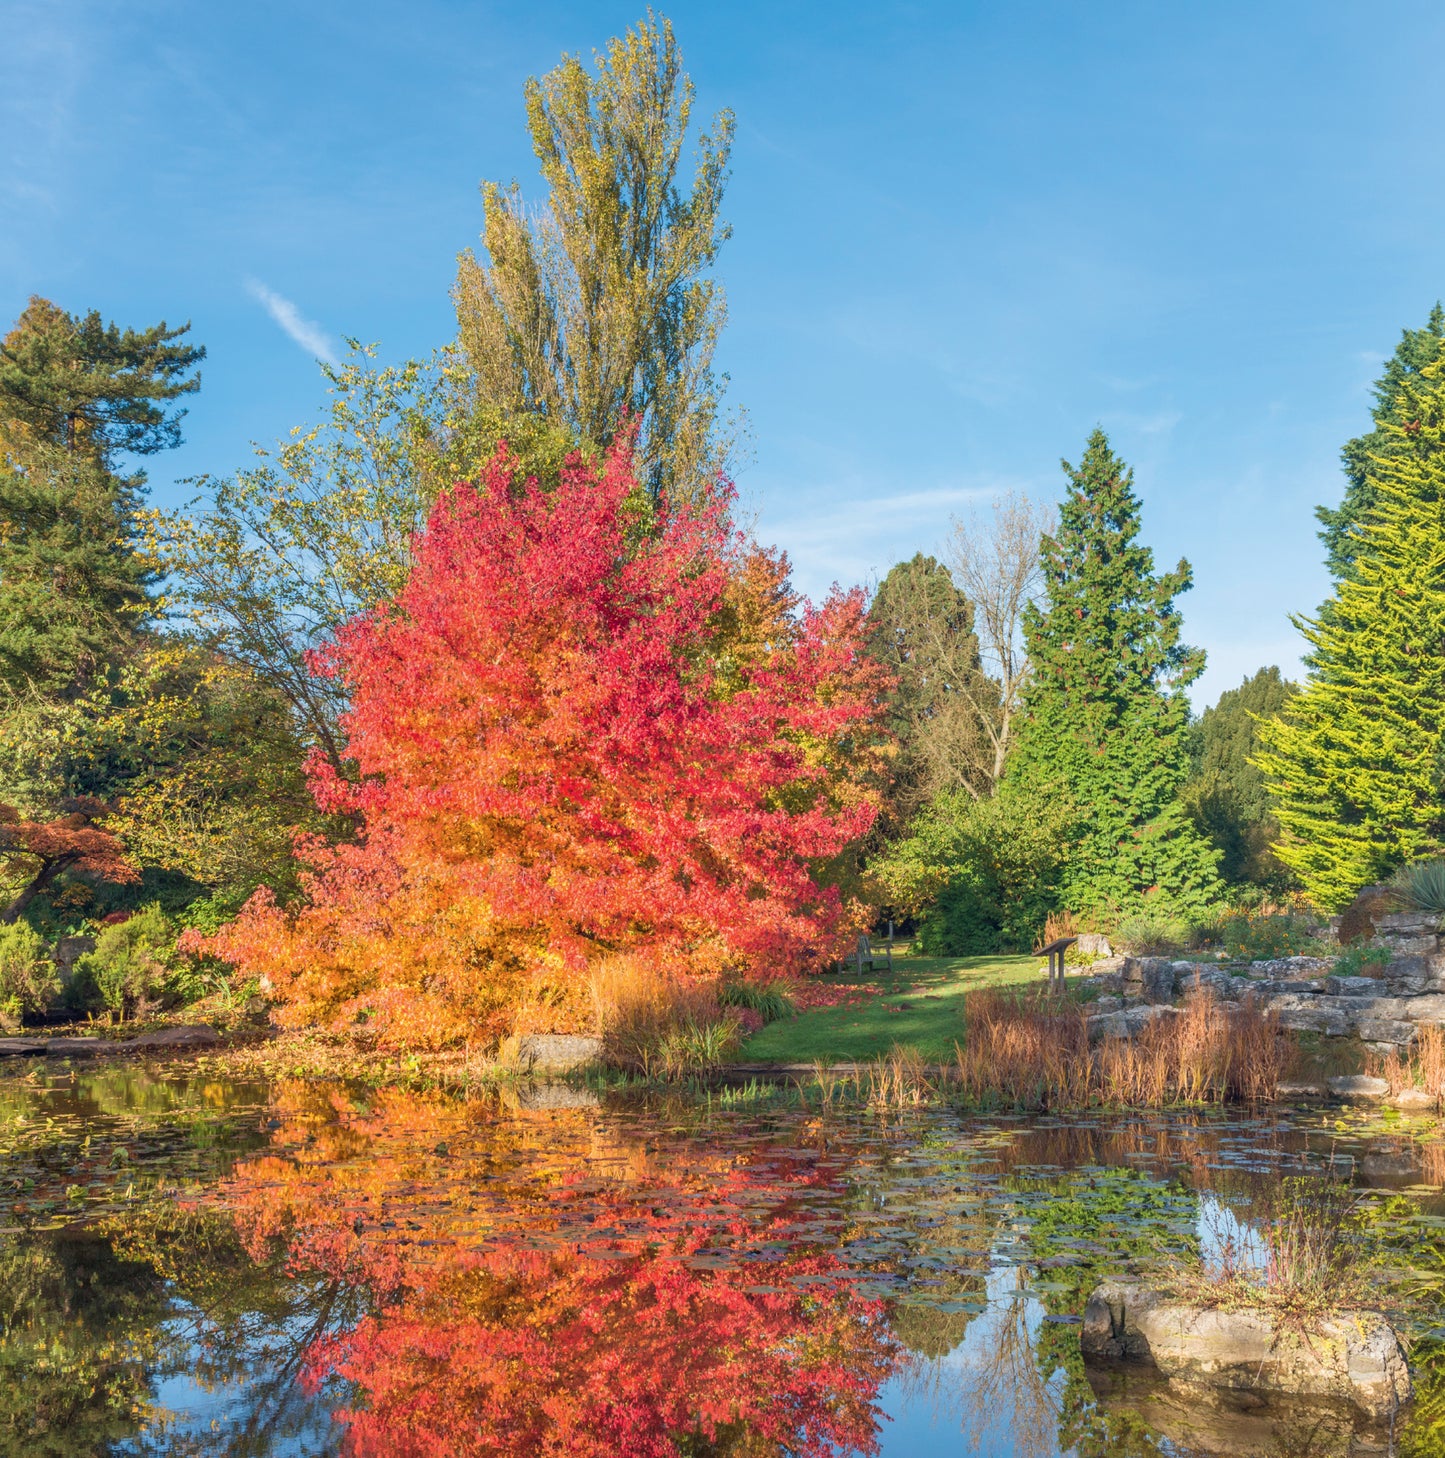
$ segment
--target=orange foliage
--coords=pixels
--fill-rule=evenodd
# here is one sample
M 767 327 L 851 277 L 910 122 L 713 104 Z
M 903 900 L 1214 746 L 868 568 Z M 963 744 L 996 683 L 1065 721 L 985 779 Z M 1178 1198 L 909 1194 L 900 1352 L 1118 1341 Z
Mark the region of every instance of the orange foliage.
M 575 1167 L 568 1141 L 594 1141 L 593 1153 L 624 1169 L 599 1191 L 597 1180 L 570 1176 L 528 1185 L 507 1142 L 528 1138 L 521 1122 L 498 1123 L 480 1106 L 388 1091 L 367 1115 L 340 1110 L 317 1120 L 302 1105 L 276 1138 L 293 1146 L 239 1167 L 222 1194 L 256 1254 L 280 1238 L 294 1267 L 319 1271 L 368 1293 L 373 1314 L 307 1352 L 309 1381 L 334 1375 L 355 1384 L 358 1400 L 341 1415 L 350 1458 L 471 1458 L 471 1455 L 672 1458 L 696 1450 L 697 1437 L 731 1452 L 819 1458 L 838 1451 L 876 1452 L 877 1393 L 897 1354 L 879 1305 L 853 1295 L 844 1263 L 828 1251 L 799 1247 L 795 1222 L 821 1178 L 805 1164 L 780 1175 L 733 1167 L 730 1159 L 692 1160 L 682 1175 L 649 1169 L 644 1149 L 597 1149 L 606 1134 L 563 1113 L 547 1125 L 545 1149 L 557 1167 Z
M 671 976 L 699 976 L 732 967 L 763 978 L 795 972 L 830 955 L 853 930 L 850 907 L 814 870 L 869 828 L 876 809 L 857 772 L 859 743 L 870 738 L 885 679 L 861 650 L 862 594 L 835 594 L 817 610 L 791 594 L 782 557 L 743 548 L 729 537 L 722 499 L 701 507 L 659 507 L 653 531 L 637 530 L 641 498 L 625 441 L 596 469 L 574 458 L 553 491 L 520 479 L 503 447 L 478 486 L 461 484 L 437 503 L 400 597 L 346 628 L 321 667 L 345 679 L 351 706 L 344 724 L 360 781 L 344 782 L 320 758 L 309 767 L 314 792 L 324 808 L 351 813 L 364 828 L 353 844 L 303 844 L 305 905 L 284 911 L 264 892 L 208 948 L 274 985 L 291 1022 L 367 1023 L 388 1043 L 441 1044 L 507 1032 L 518 1005 L 542 1006 L 556 1028 L 590 1021 L 588 970 L 614 956 L 642 952 Z
M 127 857 L 118 838 L 95 823 L 106 807 L 93 799 L 72 800 L 63 815 L 47 821 L 25 819 L 13 806 L 0 804 L 0 862 L 9 880 L 24 879 L 23 888 L 0 917 L 0 921 L 13 921 L 35 896 L 43 893 L 64 871 L 78 871 L 103 880 L 127 884 L 139 880 L 139 872 Z

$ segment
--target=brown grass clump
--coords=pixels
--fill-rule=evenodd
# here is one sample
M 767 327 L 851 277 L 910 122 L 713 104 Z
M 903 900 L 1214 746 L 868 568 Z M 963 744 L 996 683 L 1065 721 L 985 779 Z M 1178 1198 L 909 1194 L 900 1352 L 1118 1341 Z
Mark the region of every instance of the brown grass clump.
M 1366 1060 L 1366 1071 L 1387 1081 L 1391 1094 L 1397 1094 L 1408 1089 L 1422 1089 L 1439 1103 L 1445 1098 L 1445 1029 L 1433 1024 L 1421 1024 L 1418 1029 L 1416 1042 L 1403 1059 L 1394 1048 L 1382 1057 L 1373 1053 Z
M 674 977 L 640 957 L 620 956 L 600 964 L 590 974 L 589 987 L 597 1031 L 603 1039 L 603 1060 L 614 1067 L 652 1075 L 672 1076 L 718 1066 L 733 1052 L 740 1038 L 740 1018 L 720 1007 L 714 986 Z
M 1110 1037 L 1090 1048 L 1084 1006 L 1042 997 L 1014 998 L 993 990 L 971 994 L 966 1002 L 967 1032 L 957 1051 L 958 1080 L 966 1097 L 976 1102 L 1004 1102 L 1023 1107 L 1066 1108 L 1100 1104 L 1151 1107 L 1190 1102 L 1257 1101 L 1272 1097 L 1291 1053 L 1290 1041 L 1279 1030 L 1276 1015 L 1262 1011 L 1251 1001 L 1230 1012 L 1207 990 L 1190 998 L 1183 1010 L 1162 1016 L 1132 1039 Z

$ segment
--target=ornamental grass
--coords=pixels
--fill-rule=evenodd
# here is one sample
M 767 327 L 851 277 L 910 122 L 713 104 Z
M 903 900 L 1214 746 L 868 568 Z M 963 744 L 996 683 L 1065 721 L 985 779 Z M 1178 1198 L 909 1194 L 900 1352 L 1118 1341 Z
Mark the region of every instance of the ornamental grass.
M 1096 1104 L 1149 1107 L 1186 1103 L 1256 1102 L 1272 1097 L 1292 1053 L 1292 1040 L 1279 1029 L 1277 1016 L 1249 1001 L 1227 1008 L 1210 990 L 1192 995 L 1182 1010 L 1163 1014 L 1132 1038 L 1110 1037 L 1090 1046 L 1085 1005 L 1037 996 L 1017 999 L 993 990 L 971 994 L 966 1001 L 967 1029 L 956 1055 L 956 1080 L 967 1102 L 1033 1108 L 1078 1108 Z

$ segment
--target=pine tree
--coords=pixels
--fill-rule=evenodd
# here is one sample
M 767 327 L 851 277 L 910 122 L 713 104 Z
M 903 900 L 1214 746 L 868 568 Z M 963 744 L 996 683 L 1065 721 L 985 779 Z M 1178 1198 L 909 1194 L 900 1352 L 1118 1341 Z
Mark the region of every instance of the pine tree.
M 1359 522 L 1351 566 L 1317 620 L 1295 620 L 1310 644 L 1308 682 L 1283 715 L 1262 727 L 1259 763 L 1275 798 L 1283 837 L 1275 851 L 1321 908 L 1341 908 L 1357 891 L 1404 862 L 1445 850 L 1445 340 L 1440 340 L 1434 361 L 1403 379 L 1381 427 L 1384 447 L 1367 458 L 1364 499 L 1370 504 Z
M 1190 735 L 1193 768 L 1183 796 L 1199 829 L 1221 853 L 1220 874 L 1230 884 L 1252 884 L 1283 892 L 1290 882 L 1290 873 L 1270 849 L 1280 833 L 1264 777 L 1253 761 L 1258 746 L 1258 724 L 1279 714 L 1298 687 L 1284 679 L 1278 667 L 1269 667 L 1244 680 L 1239 688 L 1223 692 L 1215 705 L 1205 709 Z
M 1200 907 L 1217 891 L 1217 854 L 1196 831 L 1179 798 L 1189 771 L 1189 707 L 1182 691 L 1203 669 L 1203 653 L 1180 643 L 1180 618 L 1173 600 L 1192 583 L 1188 563 L 1156 577 L 1151 550 L 1138 544 L 1140 506 L 1132 488 L 1132 473 L 1113 453 L 1102 430 L 1094 430 L 1078 468 L 1063 463 L 1070 484 L 1060 511 L 1059 528 L 1043 545 L 1047 604 L 1026 612 L 1025 632 L 1032 669 L 1020 736 L 1003 783 L 1008 794 L 1063 799 L 1075 807 L 1070 849 L 1060 893 L 1068 910 L 1121 912 L 1137 906 L 1146 895 L 1160 894 L 1176 912 Z
M 73 317 L 45 299 L 34 298 L 0 346 L 0 685 L 12 695 L 32 691 L 52 698 L 69 696 L 132 637 L 151 610 L 152 562 L 140 548 L 135 517 L 145 479 L 142 472 L 120 473 L 118 454 L 146 455 L 178 444 L 180 412 L 167 412 L 164 404 L 199 387 L 191 372 L 205 350 L 177 342 L 189 326 L 173 329 L 163 323 L 140 331 L 105 324 L 97 313 Z
M 1441 339 L 1445 336 L 1445 308 L 1437 301 L 1423 329 L 1403 330 L 1401 340 L 1374 388 L 1373 430 L 1348 442 L 1341 452 L 1347 482 L 1344 496 L 1339 508 L 1318 507 L 1315 513 L 1323 528 L 1319 535 L 1327 550 L 1327 565 L 1336 582 L 1349 575 L 1362 541 L 1362 524 L 1377 501 L 1370 470 L 1372 459 L 1395 449 L 1397 442 L 1389 427 L 1400 422 L 1397 407 L 1402 388 L 1438 357 Z

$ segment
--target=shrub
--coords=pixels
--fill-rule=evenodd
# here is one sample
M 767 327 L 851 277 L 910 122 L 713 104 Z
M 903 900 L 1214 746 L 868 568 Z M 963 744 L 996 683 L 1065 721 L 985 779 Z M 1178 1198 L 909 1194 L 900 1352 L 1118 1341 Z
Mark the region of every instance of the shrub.
M 76 983 L 94 990 L 95 998 L 115 1017 L 123 1022 L 128 1012 L 140 1012 L 174 990 L 170 985 L 176 965 L 175 932 L 159 905 L 152 903 L 122 922 L 104 927 L 97 937 L 95 949 L 79 958 L 76 965 Z
M 1159 955 L 1182 950 L 1188 937 L 1189 929 L 1186 922 L 1166 908 L 1145 907 L 1123 920 L 1118 927 L 1117 937 L 1121 945 L 1138 955 Z
M 885 901 L 918 916 L 917 946 L 927 956 L 981 955 L 999 951 L 1026 951 L 1033 945 L 1049 913 L 1056 908 L 1066 809 L 1054 801 L 1031 801 L 1020 794 L 977 801 L 962 790 L 944 791 L 916 817 L 910 835 L 870 863 L 869 874 Z
M 1445 914 L 1445 859 L 1431 859 L 1417 862 L 1399 869 L 1391 879 L 1390 886 L 1399 900 L 1408 907 L 1435 914 Z
M 1254 909 L 1238 907 L 1222 910 L 1209 919 L 1195 924 L 1189 939 L 1191 946 L 1221 951 L 1238 961 L 1269 960 L 1321 951 L 1318 924 L 1311 918 L 1301 913 L 1267 905 Z
M 43 1012 L 59 988 L 55 966 L 47 953 L 45 944 L 36 931 L 24 921 L 0 926 L 0 1021 L 15 1023 L 26 1012 Z
M 718 987 L 717 1000 L 721 1006 L 753 1011 L 760 1015 L 764 1024 L 795 1015 L 798 1007 L 785 985 L 776 982 L 763 984 L 742 981 L 725 981 Z
M 1332 970 L 1335 976 L 1379 976 L 1391 959 L 1391 953 L 1385 948 L 1362 945 L 1354 945 L 1335 958 Z

